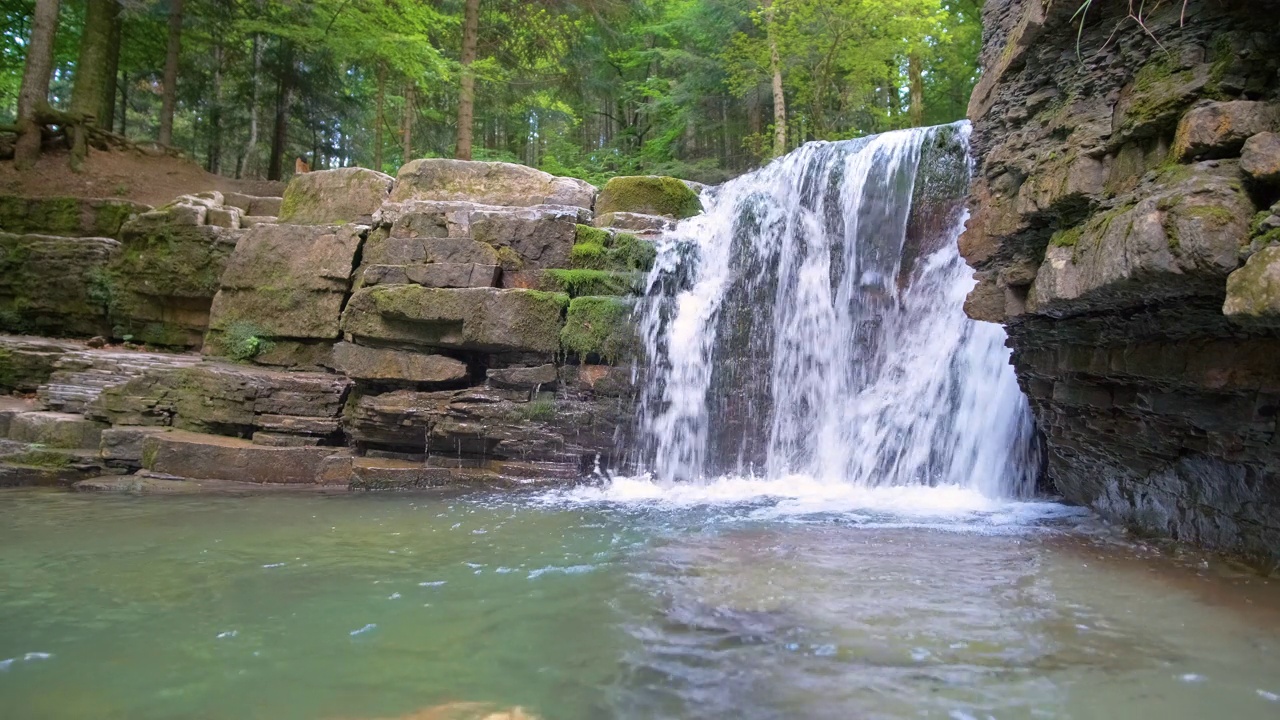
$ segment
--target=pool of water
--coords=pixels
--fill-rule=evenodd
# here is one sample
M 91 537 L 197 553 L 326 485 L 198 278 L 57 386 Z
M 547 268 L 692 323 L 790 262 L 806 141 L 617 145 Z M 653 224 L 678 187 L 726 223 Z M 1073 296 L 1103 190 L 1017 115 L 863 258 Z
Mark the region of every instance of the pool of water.
M 19 719 L 314 720 L 437 716 L 423 709 L 461 700 L 520 707 L 544 720 L 628 718 L 1280 718 L 1280 597 L 1273 581 L 1098 538 L 1089 520 L 1055 504 L 986 503 L 946 488 L 925 492 L 787 491 L 729 483 L 684 493 L 625 481 L 607 490 L 471 495 L 281 495 L 246 497 L 94 497 L 43 491 L 7 491 L 0 500 L 0 717 Z

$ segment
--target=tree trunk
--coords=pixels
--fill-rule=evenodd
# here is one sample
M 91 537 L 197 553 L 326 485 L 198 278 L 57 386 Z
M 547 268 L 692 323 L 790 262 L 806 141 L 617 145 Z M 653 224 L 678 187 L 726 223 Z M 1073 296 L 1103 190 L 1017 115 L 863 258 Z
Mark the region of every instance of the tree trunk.
M 292 57 L 292 48 L 286 43 L 282 53 L 283 54 L 277 80 L 276 106 L 271 145 L 271 154 L 268 171 L 268 180 L 278 181 L 282 179 L 282 167 L 283 155 L 287 138 L 287 125 L 289 105 L 291 104 L 291 79 L 293 66 Z
M 120 14 L 120 6 L 118 0 L 112 0 L 109 4 L 110 8 L 111 22 L 105 74 L 106 81 L 101 98 L 101 106 L 97 114 L 97 122 L 99 127 L 109 132 L 114 129 L 115 104 L 117 79 L 119 71 L 119 64 L 123 23 Z
M 414 107 L 415 87 L 411 84 L 406 87 L 404 95 L 404 112 L 402 124 L 402 164 L 409 162 L 412 158 L 412 129 L 414 117 Z
M 461 61 L 462 67 L 461 76 L 456 149 L 456 159 L 472 160 L 473 125 L 475 90 L 475 79 L 472 66 L 476 58 L 476 51 L 478 39 L 479 0 L 466 0 L 465 7 Z
M 47 103 L 51 71 L 53 64 L 54 39 L 58 22 L 59 0 L 36 0 L 29 41 L 27 47 L 28 52 L 17 105 L 17 125 L 18 135 L 15 146 L 15 167 L 19 170 L 30 169 L 39 157 L 42 140 L 42 130 L 36 119 L 36 112 Z
M 252 43 L 251 101 L 249 111 L 249 133 L 244 152 L 237 171 L 237 177 L 244 177 L 255 160 L 258 140 L 258 112 L 260 101 L 260 74 L 262 55 L 262 44 L 260 35 L 254 34 Z
M 89 125 L 94 124 L 109 86 L 107 74 L 115 0 L 88 0 L 75 73 L 69 112 L 83 118 L 83 123 L 78 123 L 69 128 L 72 142 L 70 164 L 73 171 L 80 172 L 87 157 Z
M 913 127 L 919 127 L 923 125 L 924 110 L 922 64 L 919 53 L 910 53 L 909 59 L 910 105 L 910 120 Z
M 129 77 L 127 72 L 124 72 L 120 81 L 120 118 L 119 133 L 123 136 L 127 136 L 128 91 L 129 85 Z
M 382 172 L 383 168 L 383 155 L 384 137 L 383 133 L 385 100 L 385 87 L 386 71 L 384 63 L 379 63 L 376 72 L 375 125 L 375 144 L 373 156 L 373 169 Z
M 222 80 L 223 46 L 218 42 L 214 48 L 214 61 L 212 79 L 212 93 L 210 113 L 210 139 L 208 165 L 209 172 L 220 175 L 222 148 L 221 119 L 223 85 Z
M 161 145 L 172 145 L 173 122 L 176 105 L 176 88 L 181 40 L 183 0 L 170 0 L 171 4 L 168 17 L 168 34 L 166 56 L 162 84 L 162 102 L 158 140 Z
M 772 84 L 774 115 L 774 134 L 773 155 L 777 157 L 785 154 L 787 149 L 787 133 L 785 99 L 779 51 L 774 26 L 774 16 L 772 4 L 772 0 L 766 0 L 766 22 L 770 53 L 770 68 L 772 76 Z

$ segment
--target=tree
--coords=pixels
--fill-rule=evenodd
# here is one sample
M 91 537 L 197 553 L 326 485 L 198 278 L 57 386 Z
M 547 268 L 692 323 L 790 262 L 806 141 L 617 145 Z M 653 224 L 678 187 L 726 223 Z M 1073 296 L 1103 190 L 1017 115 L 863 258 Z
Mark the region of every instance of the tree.
M 455 157 L 464 160 L 471 160 L 473 155 L 472 150 L 474 116 L 475 82 L 474 66 L 479 30 L 479 0 L 465 0 L 465 6 L 462 39 L 460 86 L 458 109 L 457 138 Z
M 765 17 L 766 31 L 769 46 L 774 115 L 774 132 L 773 153 L 775 157 L 785 154 L 787 146 L 786 117 L 785 98 L 777 38 L 775 30 L 775 14 L 772 0 L 765 0 Z
M 162 86 L 162 102 L 158 140 L 161 145 L 173 145 L 173 124 L 177 93 L 177 82 L 183 18 L 183 0 L 170 0 L 168 19 L 167 45 Z
M 36 0 L 28 46 L 27 57 L 17 104 L 17 139 L 15 145 L 15 166 L 20 170 L 30 169 L 39 157 L 42 143 L 42 125 L 37 115 L 47 105 L 59 8 L 59 0 Z
M 88 126 L 96 124 L 107 98 L 114 96 L 114 84 L 108 74 L 113 30 L 118 13 L 117 0 L 87 0 L 85 17 L 77 63 L 70 107 L 70 112 L 83 121 L 72 128 L 71 168 L 80 171 L 87 154 L 88 140 Z M 107 114 L 108 125 L 111 118 Z

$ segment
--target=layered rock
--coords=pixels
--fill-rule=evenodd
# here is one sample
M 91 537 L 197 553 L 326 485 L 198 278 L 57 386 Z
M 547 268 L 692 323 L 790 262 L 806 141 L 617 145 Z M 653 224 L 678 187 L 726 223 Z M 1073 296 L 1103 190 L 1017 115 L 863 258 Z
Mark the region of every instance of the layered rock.
M 184 196 L 155 211 L 138 207 L 105 238 L 33 236 L 1 259 L 20 271 L 0 281 L 0 308 L 6 287 L 60 283 L 37 314 L 28 300 L 9 302 L 23 323 L 68 335 L 102 334 L 87 345 L 0 336 L 0 387 L 38 395 L 0 414 L 0 435 L 16 436 L 0 448 L 0 484 L 84 482 L 82 488 L 123 489 L 193 480 L 201 487 L 227 482 L 345 484 L 361 489 L 417 488 L 452 483 L 500 483 L 570 479 L 619 463 L 631 421 L 638 355 L 630 296 L 638 293 L 654 258 L 652 238 L 695 207 L 698 190 L 671 178 L 631 178 L 641 194 L 614 193 L 616 209 L 600 221 L 593 214 L 596 190 L 584 182 L 513 165 L 424 159 L 404 166 L 398 179 L 358 168 L 300 174 L 279 199 L 210 192 Z M 203 357 L 191 353 L 141 352 L 134 343 L 181 349 L 203 341 Z M 96 478 L 102 473 L 145 473 L 139 484 Z M 102 347 L 111 337 L 126 341 L 126 347 Z
M 975 318 L 1006 324 L 1015 367 L 1046 439 L 1048 480 L 1066 497 L 1140 531 L 1272 559 L 1280 558 L 1280 439 L 1276 430 L 1280 372 L 1267 360 L 1279 345 L 1271 323 L 1273 241 L 1266 207 L 1276 200 L 1268 169 L 1276 123 L 1280 34 L 1273 14 L 1193 0 L 1182 24 L 1179 5 L 1155 7 L 1138 27 L 1121 4 L 1094 3 L 1082 30 L 1074 7 L 1028 0 L 1000 0 L 984 6 L 983 76 L 970 103 L 974 151 L 980 162 L 971 197 L 973 215 L 960 242 L 963 255 L 979 272 L 965 309 Z

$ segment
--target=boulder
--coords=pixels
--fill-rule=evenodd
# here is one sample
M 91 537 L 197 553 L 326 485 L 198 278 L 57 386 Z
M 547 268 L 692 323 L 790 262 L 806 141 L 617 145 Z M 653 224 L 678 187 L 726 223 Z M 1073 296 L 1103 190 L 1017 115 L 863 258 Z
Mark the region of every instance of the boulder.
M 1057 234 L 1052 241 L 1027 298 L 1028 312 L 1058 317 L 1082 313 L 1098 307 L 1118 308 L 1144 305 L 1155 300 L 1217 295 L 1227 275 L 1238 267 L 1240 249 L 1247 245 L 1253 207 L 1230 163 L 1207 162 L 1179 171 L 1147 188 L 1141 200 L 1099 213 L 1082 226 Z
M 355 258 L 362 241 L 361 228 L 354 226 L 267 225 L 247 230 L 231 257 L 211 309 L 209 342 L 205 353 L 243 359 L 253 358 L 267 351 L 266 345 L 280 339 L 303 340 L 334 340 L 339 336 L 341 310 L 349 287 Z
M 233 192 L 224 193 L 224 205 L 240 209 L 242 216 L 269 216 L 274 217 L 279 215 L 283 198 L 275 197 L 264 197 L 247 195 Z
M 247 440 L 181 431 L 152 434 L 144 440 L 142 462 L 145 469 L 152 472 L 182 478 L 241 482 L 286 484 L 315 483 L 327 459 L 335 453 L 334 448 L 318 447 L 273 447 L 256 445 Z
M 631 176 L 611 178 L 601 191 L 596 204 L 596 214 L 601 216 L 611 213 L 632 213 L 665 216 L 677 219 L 689 218 L 703 210 L 698 194 L 679 179 L 659 176 Z
M 1257 134 L 1274 130 L 1280 117 L 1276 106 L 1265 102 L 1249 101 L 1232 101 L 1228 102 L 1213 102 L 1195 107 L 1188 111 L 1179 122 L 1172 151 L 1175 157 L 1184 162 L 1198 159 L 1228 157 L 1239 153 L 1247 139 Z
M 479 162 L 431 158 L 410 161 L 401 167 L 390 200 L 396 202 L 419 200 L 467 201 L 489 205 L 510 206 L 565 205 L 591 210 L 595 196 L 595 188 L 583 180 L 559 177 L 522 165 L 494 162 Z
M 394 180 L 390 176 L 368 169 L 352 167 L 332 170 L 316 171 L 295 175 L 286 188 L 278 213 L 279 222 L 298 225 L 335 225 L 347 223 L 369 223 L 373 214 L 387 198 L 388 193 Z
M 568 302 L 566 295 L 527 290 L 507 290 L 492 288 L 449 289 L 429 288 L 416 285 L 386 285 L 362 288 L 354 293 L 343 315 L 343 329 L 348 337 L 386 343 L 486 352 L 524 352 L 551 355 L 557 351 L 562 313 Z
M 1280 135 L 1272 132 L 1263 132 L 1250 137 L 1243 145 L 1241 157 L 1241 170 L 1252 179 L 1260 183 L 1273 185 L 1280 184 Z
M 223 272 L 240 236 L 239 232 L 222 227 L 161 224 L 136 220 L 125 224 L 122 230 L 122 251 L 97 280 L 96 290 L 103 295 L 108 306 L 113 337 L 169 347 L 199 347 L 209 323 L 209 311 Z
M 239 229 L 242 212 L 237 208 L 230 207 L 226 208 L 211 208 L 207 214 L 207 221 L 208 225 L 220 227 L 228 229 Z
M 1230 274 L 1227 280 L 1227 293 L 1222 312 L 1236 322 L 1280 327 L 1280 246 L 1272 246 L 1263 249 L 1251 256 L 1244 266 Z
M 639 340 L 633 319 L 634 303 L 629 300 L 611 296 L 587 296 L 575 298 L 570 302 L 564 326 L 560 336 L 561 347 L 565 353 L 576 356 L 584 362 L 614 364 L 634 359 L 639 354 Z
M 473 241 L 489 247 L 497 263 L 510 270 L 565 266 L 575 237 L 576 225 L 589 219 L 589 213 L 579 207 L 546 205 L 523 207 L 497 207 L 464 202 L 424 201 L 408 201 L 401 203 L 387 203 L 374 219 L 386 230 L 390 243 L 386 246 L 397 260 L 392 261 L 380 254 L 378 242 L 370 242 L 368 262 L 394 264 L 409 262 L 484 262 L 480 260 L 432 259 L 430 252 L 405 250 L 392 251 L 391 248 L 439 247 L 444 248 L 461 245 L 457 241 Z M 454 243 L 432 242 L 433 239 L 451 239 Z
M 71 238 L 39 235 L 14 235 L 0 233 L 0 331 L 57 336 L 69 335 L 86 337 L 109 334 L 107 311 L 110 298 L 102 283 L 108 267 L 120 252 L 120 243 L 114 239 L 98 237 Z
M 152 210 L 149 206 L 119 199 L 89 199 L 62 197 L 46 198 L 29 198 L 0 194 L 0 233 L 53 235 L 67 237 L 118 237 L 123 224 L 131 217 Z
M 344 342 L 335 347 L 333 355 L 334 368 L 349 377 L 362 380 L 422 383 L 455 383 L 466 380 L 469 374 L 466 364 L 446 356 L 388 349 L 370 348 Z

